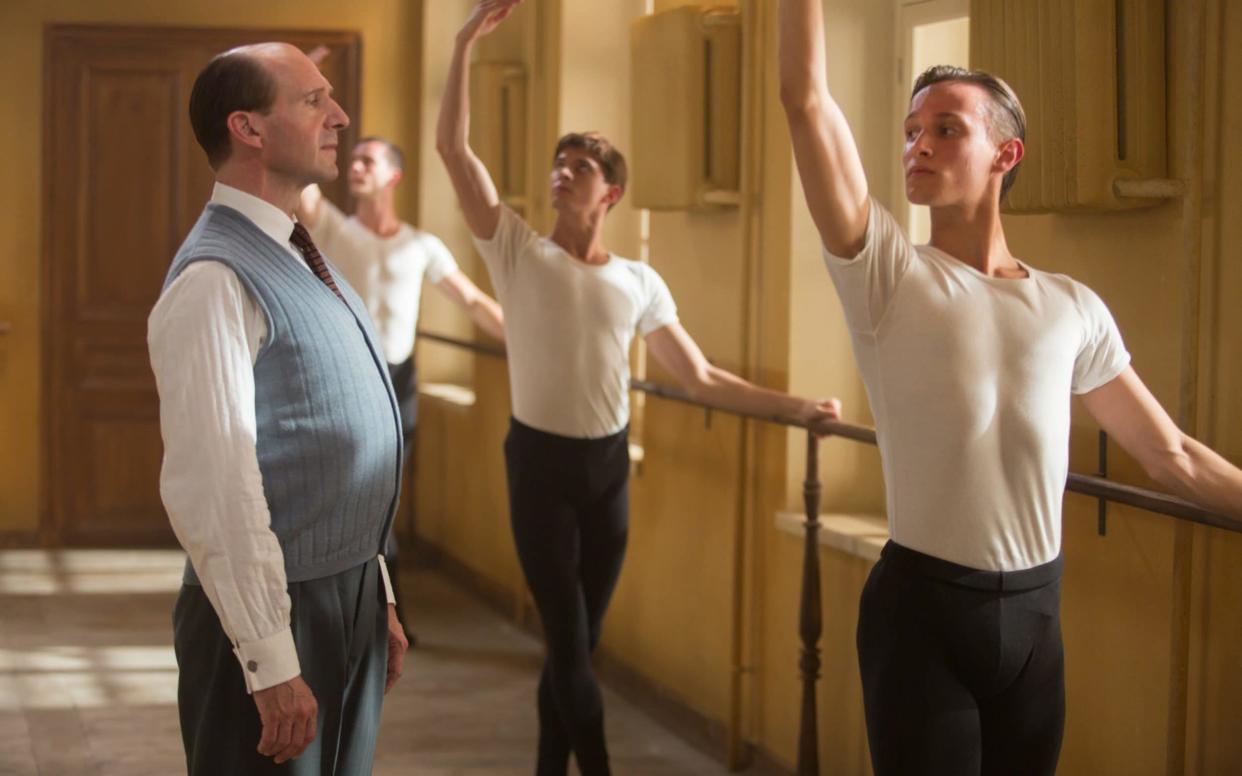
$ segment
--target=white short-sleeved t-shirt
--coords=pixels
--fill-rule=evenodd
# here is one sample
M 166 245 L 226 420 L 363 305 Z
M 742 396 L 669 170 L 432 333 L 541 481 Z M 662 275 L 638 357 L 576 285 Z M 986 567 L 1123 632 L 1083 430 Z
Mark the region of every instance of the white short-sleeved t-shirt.
M 997 571 L 1021 570 L 1053 560 L 1060 553 L 1062 497 L 1067 475 L 1071 393 L 1084 394 L 1112 380 L 1129 364 L 1129 355 L 1111 315 L 1096 293 L 1066 276 L 1042 272 L 1023 264 L 1028 279 L 992 278 L 930 246 L 913 246 L 889 213 L 873 200 L 863 249 L 852 261 L 825 253 L 825 260 L 841 300 L 860 371 L 873 409 L 884 470 L 891 538 L 905 547 L 969 567 Z
M 391 364 L 401 364 L 413 351 L 424 276 L 435 284 L 458 270 L 458 265 L 445 245 L 435 236 L 402 223 L 397 232 L 389 237 L 381 237 L 352 216 L 347 217 L 327 199 L 321 201 L 320 216 L 310 233 L 321 253 L 338 268 L 365 303 L 379 334 L 386 360 Z
M 496 231 L 491 240 L 476 240 L 504 312 L 513 415 L 519 422 L 543 431 L 573 438 L 600 438 L 620 431 L 629 421 L 629 348 L 636 330 L 644 336 L 677 321 L 677 310 L 666 284 L 650 266 L 613 255 L 605 265 L 591 265 L 575 259 L 549 239 L 540 236 L 509 208 L 503 206 Z

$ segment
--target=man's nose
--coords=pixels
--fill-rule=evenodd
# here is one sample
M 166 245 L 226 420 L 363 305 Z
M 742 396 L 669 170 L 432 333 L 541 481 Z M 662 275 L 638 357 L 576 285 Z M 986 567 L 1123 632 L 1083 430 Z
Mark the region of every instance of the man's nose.
M 332 110 L 329 111 L 328 118 L 328 122 L 330 127 L 335 130 L 341 130 L 349 126 L 350 122 L 349 118 L 339 104 L 334 99 L 330 98 Z
M 915 139 L 914 148 L 915 155 L 922 157 L 931 157 L 932 151 L 927 133 L 920 131 Z

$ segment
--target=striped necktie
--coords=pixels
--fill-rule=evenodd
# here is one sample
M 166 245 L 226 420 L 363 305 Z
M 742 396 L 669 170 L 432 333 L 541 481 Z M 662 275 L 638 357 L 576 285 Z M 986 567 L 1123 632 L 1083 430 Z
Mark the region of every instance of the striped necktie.
M 307 264 L 318 278 L 344 303 L 344 298 L 330 272 L 322 255 L 314 244 L 305 226 L 295 222 L 290 241 L 302 254 Z

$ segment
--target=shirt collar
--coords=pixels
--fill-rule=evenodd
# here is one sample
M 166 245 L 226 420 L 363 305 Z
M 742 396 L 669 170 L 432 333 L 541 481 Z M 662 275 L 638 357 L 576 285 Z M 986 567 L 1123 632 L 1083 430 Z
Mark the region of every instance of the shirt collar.
M 232 208 L 248 218 L 262 231 L 280 245 L 288 245 L 294 226 L 294 221 L 289 215 L 270 203 L 255 196 L 220 182 L 215 182 L 210 202 Z

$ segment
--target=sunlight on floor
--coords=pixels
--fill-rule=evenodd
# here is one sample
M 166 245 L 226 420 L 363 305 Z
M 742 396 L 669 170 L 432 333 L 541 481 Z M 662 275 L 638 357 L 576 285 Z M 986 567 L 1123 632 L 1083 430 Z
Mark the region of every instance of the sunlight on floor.
M 184 552 L 169 550 L 21 550 L 0 552 L 0 595 L 47 595 L 63 593 L 174 593 L 179 589 L 185 560 Z
M 177 671 L 172 645 L 172 613 L 185 556 L 175 551 L 59 550 L 55 551 L 0 551 L 0 776 L 165 776 L 185 771 L 176 701 Z M 534 701 L 542 650 L 538 642 L 434 571 L 403 575 L 421 646 L 408 656 L 403 679 L 385 699 L 374 776 L 523 776 L 532 770 L 536 732 Z M 606 690 L 610 746 L 617 775 L 659 776 L 725 774 L 727 770 Z

